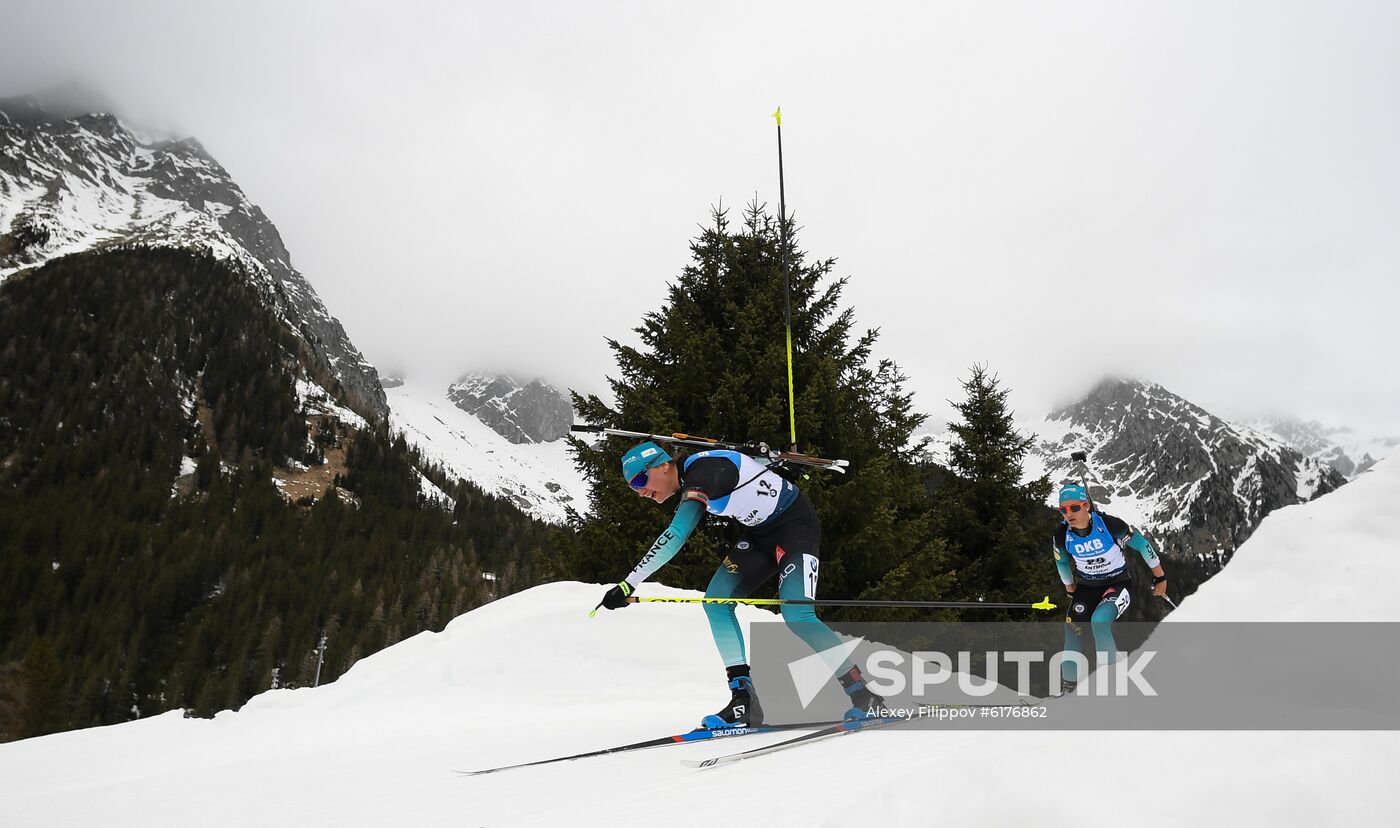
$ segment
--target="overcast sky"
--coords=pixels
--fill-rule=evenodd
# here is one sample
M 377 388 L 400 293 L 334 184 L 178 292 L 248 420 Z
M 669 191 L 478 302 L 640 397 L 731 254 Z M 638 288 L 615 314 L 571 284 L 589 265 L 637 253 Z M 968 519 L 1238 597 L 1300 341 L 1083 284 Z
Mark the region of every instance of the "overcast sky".
M 480 367 L 522 370 L 583 391 L 602 391 L 612 364 L 604 337 L 624 339 L 688 260 L 688 243 L 718 201 L 737 210 L 753 198 L 778 203 L 773 108 L 783 105 L 787 199 L 811 255 L 836 257 L 860 325 L 882 329 L 878 353 L 900 362 L 923 410 L 943 422 L 971 363 L 986 362 L 1011 388 L 1020 415 L 1038 417 L 1110 371 L 1152 380 L 1228 417 L 1273 410 L 1400 434 L 1400 289 L 1395 281 L 1400 249 L 1400 4 L 1327 2 L 729 3 L 75 3 L 0 1 L 0 96 L 27 92 L 64 77 L 86 80 L 133 116 L 198 138 L 277 224 L 296 264 L 380 371 L 438 375 Z

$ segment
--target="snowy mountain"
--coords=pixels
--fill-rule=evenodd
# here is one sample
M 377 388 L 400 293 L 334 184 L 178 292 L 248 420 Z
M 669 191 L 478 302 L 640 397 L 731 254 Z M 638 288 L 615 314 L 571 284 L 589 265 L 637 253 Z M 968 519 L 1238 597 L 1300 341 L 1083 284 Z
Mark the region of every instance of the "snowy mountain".
M 67 254 L 132 246 L 183 247 L 206 251 L 238 266 L 285 325 L 303 340 L 312 359 L 311 382 L 298 383 L 297 393 L 309 415 L 327 413 L 333 404 L 323 389 L 338 389 L 353 412 L 371 421 L 389 416 L 389 400 L 375 368 L 365 360 L 307 281 L 293 266 L 276 228 L 213 158 L 193 139 L 152 142 L 112 115 L 75 113 L 27 97 L 0 100 L 0 280 L 20 278 L 49 261 Z M 571 422 L 572 411 L 564 395 L 541 381 L 522 383 L 503 375 L 469 375 L 444 388 L 431 390 L 411 384 L 394 388 L 394 423 L 428 458 L 543 519 L 561 523 L 568 507 L 585 508 L 587 492 L 560 440 Z M 449 502 L 445 494 L 423 477 L 422 492 L 434 501 Z M 359 427 L 358 418 L 341 408 L 341 421 Z
M 568 434 L 573 420 L 573 412 L 569 400 L 564 394 L 540 379 L 522 382 L 507 374 L 468 374 L 460 378 L 448 388 L 448 398 L 459 408 L 472 415 L 515 444 L 544 443 L 558 440 Z
M 722 673 L 699 609 L 681 605 L 650 605 L 586 618 L 603 586 L 560 582 L 513 595 L 459 617 L 439 633 L 425 632 L 363 659 L 333 685 L 263 693 L 242 709 L 208 720 L 186 719 L 176 712 L 140 721 L 0 745 L 0 811 L 12 825 L 244 825 L 257 823 L 363 825 L 613 825 L 623 813 L 664 820 L 668 825 L 713 825 L 720 818 L 786 825 L 1012 825 L 1059 819 L 1071 807 L 1062 769 L 1084 742 L 1083 734 L 976 730 L 858 735 L 714 770 L 692 770 L 677 760 L 729 753 L 731 745 L 678 746 L 465 779 L 451 772 L 579 752 L 683 730 L 720 701 Z M 1073 818 L 1086 826 L 1139 825 L 1217 824 L 1346 825 L 1369 823 L 1400 806 L 1400 792 L 1391 781 L 1400 732 L 1261 732 L 1221 730 L 1101 735 L 1130 742 L 1149 774 L 1094 788 L 1091 807 Z M 1358 584 L 1386 582 L 1400 535 L 1400 466 L 1392 458 L 1324 500 L 1281 508 L 1239 550 L 1236 563 L 1184 602 L 1177 619 L 1400 621 L 1396 602 L 1350 600 Z M 1322 547 L 1335 549 L 1341 565 L 1312 566 Z M 758 609 L 739 607 L 742 622 L 772 618 Z M 775 735 L 746 737 L 745 747 L 781 740 Z M 651 586 L 652 594 L 683 594 Z
M 1246 425 L 1260 432 L 1273 435 L 1304 455 L 1328 465 L 1350 480 L 1372 467 L 1376 462 L 1395 453 L 1400 444 L 1400 438 L 1362 434 L 1348 427 L 1330 427 L 1316 421 L 1305 421 L 1295 418 L 1272 418 L 1247 421 Z
M 391 427 L 419 449 L 425 458 L 442 466 L 449 474 L 469 480 L 488 492 L 506 498 L 527 513 L 552 523 L 563 523 L 570 508 L 582 513 L 587 510 L 589 490 L 580 473 L 575 468 L 564 439 L 518 442 L 490 426 L 482 414 L 498 423 L 538 423 L 505 403 L 532 399 L 527 385 L 522 393 L 485 397 L 489 404 L 475 406 L 477 413 L 469 413 L 460 403 L 469 389 L 490 389 L 491 382 L 464 380 L 451 384 L 394 378 L 387 390 Z M 505 429 L 517 435 L 519 430 Z
M 87 250 L 135 245 L 187 247 L 208 251 L 243 268 L 288 326 L 306 342 L 317 368 L 315 380 L 326 388 L 338 383 L 352 409 L 371 419 L 383 419 L 387 405 L 374 368 L 366 361 L 302 275 L 295 268 L 275 226 L 196 140 L 148 142 L 112 115 L 51 113 L 35 97 L 0 99 L 0 283 L 57 257 Z

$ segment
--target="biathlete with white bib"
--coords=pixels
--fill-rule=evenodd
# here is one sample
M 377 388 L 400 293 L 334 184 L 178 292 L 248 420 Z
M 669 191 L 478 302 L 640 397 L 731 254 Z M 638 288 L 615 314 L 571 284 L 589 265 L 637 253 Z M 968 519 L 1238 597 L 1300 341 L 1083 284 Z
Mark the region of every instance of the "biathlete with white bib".
M 821 524 L 813 505 L 798 487 L 752 457 L 732 450 L 706 450 L 677 461 L 656 444 L 648 441 L 630 449 L 622 458 L 622 473 L 637 495 L 662 503 L 679 493 L 680 499 L 674 518 L 628 576 L 606 593 L 601 605 L 611 610 L 625 607 L 636 588 L 675 556 L 707 513 L 737 521 L 747 528 L 714 573 L 705 595 L 712 598 L 743 598 L 778 574 L 780 598 L 789 600 L 816 599 Z M 704 717 L 701 726 L 718 729 L 763 723 L 734 604 L 703 604 L 715 643 L 725 664 L 731 700 L 720 712 Z M 819 620 L 811 604 L 782 604 L 780 613 L 788 628 L 816 652 L 827 651 L 843 643 L 832 630 Z M 846 719 L 863 718 L 884 706 L 884 700 L 869 689 L 859 669 L 846 660 L 840 665 L 836 675 L 851 702 Z
M 1166 595 L 1167 579 L 1158 556 L 1148 539 L 1124 521 L 1093 508 L 1087 490 L 1080 484 L 1067 484 L 1059 491 L 1059 507 L 1064 519 L 1054 536 L 1052 549 L 1057 569 L 1068 596 L 1069 606 L 1065 631 L 1065 650 L 1083 652 L 1084 628 L 1086 623 L 1091 627 L 1096 651 L 1105 652 L 1110 663 L 1115 657 L 1116 648 L 1111 625 L 1128 608 L 1131 598 L 1131 577 L 1124 550 L 1132 547 L 1153 571 L 1152 595 Z M 1077 664 L 1066 658 L 1062 663 L 1062 692 L 1073 692 L 1078 682 Z

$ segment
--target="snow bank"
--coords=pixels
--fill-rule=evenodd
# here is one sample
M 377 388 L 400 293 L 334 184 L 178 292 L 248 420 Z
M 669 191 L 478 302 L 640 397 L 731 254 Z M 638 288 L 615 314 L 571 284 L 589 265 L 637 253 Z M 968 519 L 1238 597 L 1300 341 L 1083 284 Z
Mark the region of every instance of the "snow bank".
M 1222 574 L 1207 582 L 1168 619 L 1176 621 L 1400 621 L 1400 605 L 1375 586 L 1392 580 L 1400 546 L 1400 458 L 1384 460 L 1339 490 L 1309 503 L 1282 508 L 1270 514 L 1251 538 L 1240 547 Z

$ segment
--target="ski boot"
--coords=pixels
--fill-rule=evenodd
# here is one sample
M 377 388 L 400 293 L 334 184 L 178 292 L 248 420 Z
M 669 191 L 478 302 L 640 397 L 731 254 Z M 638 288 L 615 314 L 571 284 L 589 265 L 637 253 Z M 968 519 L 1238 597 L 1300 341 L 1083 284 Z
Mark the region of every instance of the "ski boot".
M 732 695 L 728 704 L 718 712 L 704 717 L 700 726 L 706 729 L 721 729 L 762 725 L 762 713 L 747 664 L 734 667 L 728 668 L 729 685 Z
M 1075 694 L 1077 687 L 1078 681 L 1062 677 L 1059 692 L 1054 695 L 1061 696 L 1069 696 Z
M 844 714 L 843 719 L 849 721 L 870 718 L 883 718 L 882 711 L 885 707 L 885 699 L 870 690 L 858 668 L 853 667 L 847 672 L 837 677 L 849 697 L 852 707 Z

